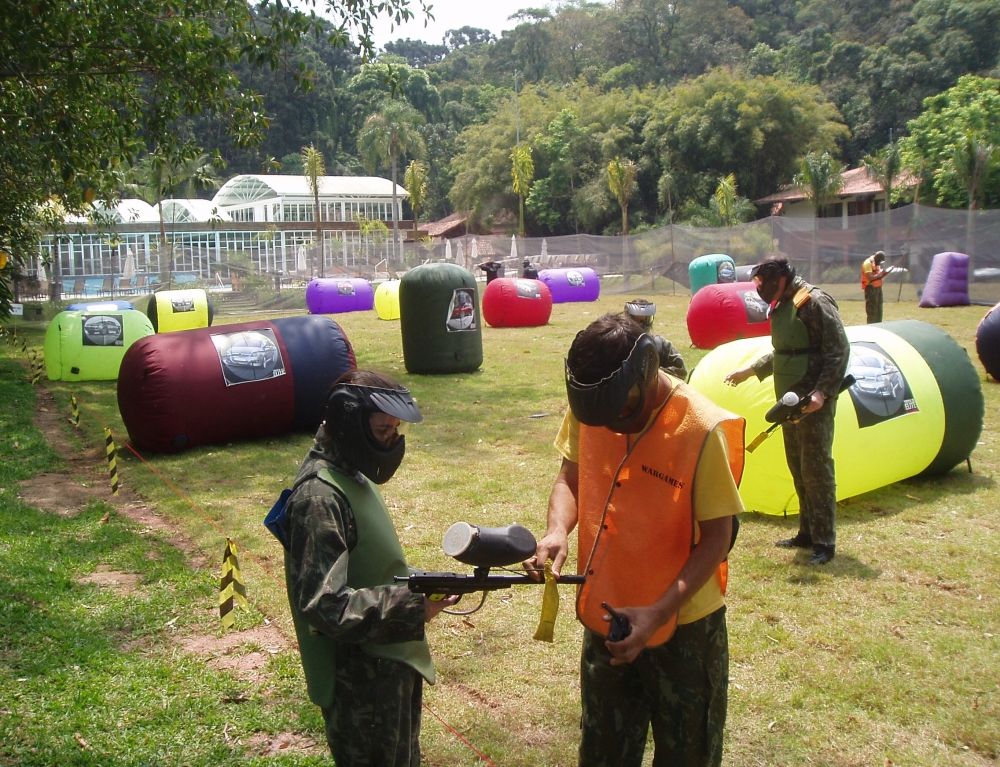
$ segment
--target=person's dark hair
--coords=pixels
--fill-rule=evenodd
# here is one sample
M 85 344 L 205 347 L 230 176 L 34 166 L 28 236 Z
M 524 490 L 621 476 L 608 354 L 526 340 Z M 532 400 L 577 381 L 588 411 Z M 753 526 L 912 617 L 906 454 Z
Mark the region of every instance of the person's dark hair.
M 790 281 L 795 275 L 795 270 L 786 257 L 772 257 L 761 262 L 751 271 L 751 278 L 756 277 L 760 277 L 762 281 L 779 280 L 783 277 L 787 277 Z
M 638 339 L 646 331 L 641 325 L 624 313 L 609 313 L 592 322 L 588 327 L 578 333 L 571 346 L 567 358 L 567 364 L 572 375 L 579 383 L 586 384 L 596 383 L 609 376 L 619 369 L 632 351 Z
M 336 385 L 345 383 L 376 388 L 393 389 L 398 389 L 403 388 L 401 384 L 385 374 L 370 370 L 357 369 L 346 372 L 333 382 L 331 389 Z

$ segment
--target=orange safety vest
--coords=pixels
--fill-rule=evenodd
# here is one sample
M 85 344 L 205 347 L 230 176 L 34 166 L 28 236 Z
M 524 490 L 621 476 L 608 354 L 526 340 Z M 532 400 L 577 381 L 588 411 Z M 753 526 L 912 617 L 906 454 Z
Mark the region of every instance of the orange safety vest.
M 873 270 L 877 270 L 878 268 L 874 261 L 874 255 L 865 260 L 862 265 L 861 278 L 861 285 L 864 290 L 869 284 L 873 287 L 882 287 L 882 279 L 876 280 L 868 281 L 868 274 L 866 273 L 864 268 L 866 264 L 870 264 Z
M 717 406 L 682 383 L 673 380 L 673 389 L 652 426 L 628 447 L 631 436 L 581 424 L 579 443 L 580 471 L 578 493 L 578 573 L 588 576 L 577 594 L 577 616 L 585 626 L 604 636 L 608 629 L 602 601 L 614 606 L 648 606 L 657 601 L 677 578 L 695 544 L 693 493 L 696 467 L 708 435 L 717 424 L 722 426 L 727 440 L 730 468 L 738 485 L 743 471 L 745 420 Z M 676 615 L 650 638 L 647 647 L 661 644 L 669 639 L 676 627 Z M 716 573 L 724 594 L 727 575 L 727 562 L 723 562 Z

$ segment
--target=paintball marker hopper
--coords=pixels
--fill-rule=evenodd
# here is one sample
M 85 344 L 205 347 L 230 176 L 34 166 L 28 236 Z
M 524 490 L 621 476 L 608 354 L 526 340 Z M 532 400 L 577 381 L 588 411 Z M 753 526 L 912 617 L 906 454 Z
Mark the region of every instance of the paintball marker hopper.
M 443 538 L 442 546 L 445 554 L 465 564 L 475 567 L 505 567 L 519 563 L 533 555 L 536 549 L 536 540 L 530 531 L 521 525 L 513 524 L 502 527 L 482 527 L 464 522 L 457 522 L 450 527 Z

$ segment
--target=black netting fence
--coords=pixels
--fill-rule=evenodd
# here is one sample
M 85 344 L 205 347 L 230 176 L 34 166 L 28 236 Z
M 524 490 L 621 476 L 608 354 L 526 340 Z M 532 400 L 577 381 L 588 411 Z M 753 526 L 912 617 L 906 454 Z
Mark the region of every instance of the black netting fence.
M 581 235 L 541 238 L 519 238 L 470 235 L 433 243 L 407 243 L 404 260 L 408 266 L 427 261 L 451 260 L 480 273 L 476 265 L 491 260 L 504 264 L 507 277 L 519 272 L 526 256 L 537 268 L 592 267 L 603 277 L 603 291 L 618 292 L 688 286 L 688 264 L 698 256 L 715 253 L 729 254 L 738 266 L 754 264 L 769 254 L 784 254 L 807 280 L 826 287 L 838 297 L 857 297 L 861 262 L 877 250 L 884 251 L 890 264 L 901 269 L 889 280 L 889 288 L 899 282 L 910 298 L 923 287 L 934 254 L 954 250 L 971 256 L 970 291 L 974 300 L 1000 302 L 1000 210 L 963 212 L 911 204 L 888 212 L 837 218 L 773 217 L 729 228 L 703 228 L 674 225 L 623 237 Z

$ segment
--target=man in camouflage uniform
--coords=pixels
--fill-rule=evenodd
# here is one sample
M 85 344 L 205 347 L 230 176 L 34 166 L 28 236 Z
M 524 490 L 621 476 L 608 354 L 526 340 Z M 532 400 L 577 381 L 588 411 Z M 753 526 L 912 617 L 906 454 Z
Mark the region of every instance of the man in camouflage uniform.
M 408 391 L 387 377 L 368 371 L 351 371 L 340 378 L 331 389 L 325 421 L 301 467 L 286 506 L 284 529 L 288 547 L 285 560 L 288 593 L 311 701 L 322 708 L 329 747 L 339 767 L 416 767 L 420 762 L 419 738 L 423 680 L 434 683 L 434 671 L 424 635 L 424 625 L 455 598 L 433 602 L 393 582 L 393 576 L 409 573 L 392 521 L 376 485 L 388 481 L 402 460 L 406 440 L 396 431 L 401 421 L 423 420 Z
M 688 371 L 681 355 L 670 341 L 659 335 L 652 333 L 653 319 L 656 313 L 656 305 L 644 299 L 636 299 L 625 303 L 626 314 L 632 319 L 641 325 L 653 340 L 659 355 L 659 367 L 666 372 L 682 380 L 687 380 Z
M 777 542 L 778 547 L 812 549 L 809 564 L 825 564 L 835 556 L 836 479 L 832 454 L 836 400 L 849 366 L 850 346 L 834 298 L 801 280 L 785 258 L 762 261 L 751 274 L 762 299 L 772 305 L 771 318 L 773 351 L 747 367 L 732 372 L 725 381 L 734 387 L 755 374 L 760 381 L 773 373 L 776 399 L 791 391 L 808 402 L 798 423 L 787 423 L 782 426 L 786 458 L 800 504 L 799 531 L 794 537 Z
M 734 477 L 742 471 L 743 421 L 658 369 L 659 353 L 643 327 L 624 314 L 601 317 L 576 336 L 567 358 L 567 392 L 570 405 L 554 444 L 564 458 L 550 497 L 547 530 L 526 567 L 535 572 L 551 559 L 557 577 L 567 558 L 568 536 L 576 528 L 579 532 L 578 571 L 587 573 L 587 582 L 577 594 L 577 613 L 585 627 L 581 660 L 581 720 L 580 767 L 640 767 L 650 728 L 655 746 L 653 763 L 685 767 L 716 767 L 721 764 L 728 695 L 728 642 L 725 600 L 725 560 L 733 539 L 734 519 L 743 509 Z M 610 639 L 604 593 L 616 592 L 612 609 L 628 619 L 631 633 L 619 640 Z M 620 508 L 630 528 L 614 522 Z M 633 551 L 641 561 L 641 579 L 631 558 Z

